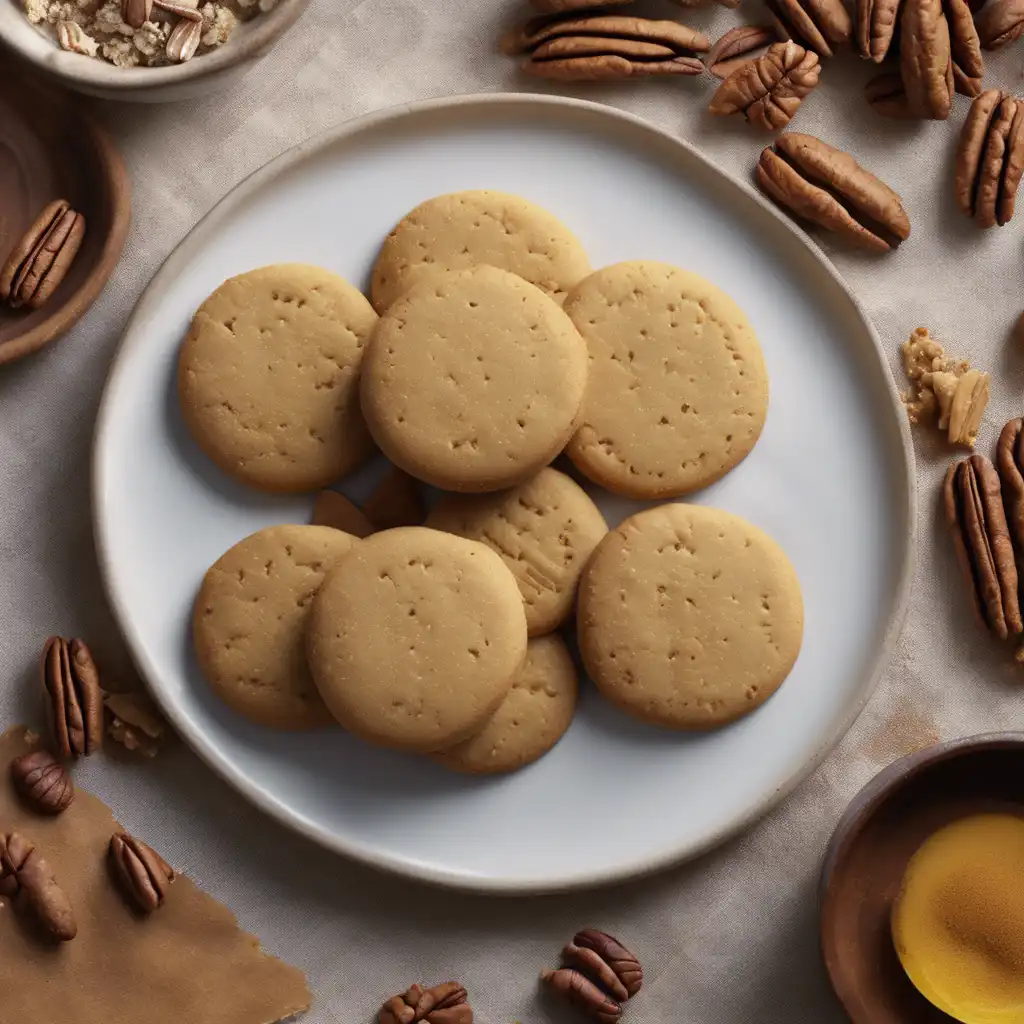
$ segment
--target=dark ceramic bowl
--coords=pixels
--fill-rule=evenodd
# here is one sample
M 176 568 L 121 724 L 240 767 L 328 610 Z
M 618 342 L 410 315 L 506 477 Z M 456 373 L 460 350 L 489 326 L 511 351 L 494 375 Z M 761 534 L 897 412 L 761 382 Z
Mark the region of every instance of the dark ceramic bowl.
M 931 747 L 899 760 L 880 773 L 854 798 L 837 826 L 824 860 L 820 891 L 822 955 L 833 987 L 853 1024 L 935 1024 L 953 1021 L 917 992 L 902 969 L 891 940 L 890 913 L 909 859 L 928 836 L 948 823 L 970 814 L 995 811 L 1024 814 L 1024 733 L 1003 733 L 970 737 Z
M 102 290 L 118 262 L 128 231 L 131 211 L 130 186 L 124 164 L 106 132 L 82 110 L 76 97 L 6 64 L 0 56 L 0 265 L 48 202 L 63 197 L 86 218 L 86 232 L 83 244 L 67 275 L 50 299 L 39 310 L 13 310 L 0 304 L 0 365 L 19 359 L 64 334 L 85 313 Z

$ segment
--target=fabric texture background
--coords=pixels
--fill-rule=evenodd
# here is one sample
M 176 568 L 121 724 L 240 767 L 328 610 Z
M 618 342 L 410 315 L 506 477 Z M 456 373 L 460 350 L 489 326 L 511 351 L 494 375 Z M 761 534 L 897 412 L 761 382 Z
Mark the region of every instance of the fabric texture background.
M 370 1022 L 381 1001 L 415 981 L 460 980 L 468 987 L 480 1024 L 576 1020 L 537 991 L 536 978 L 578 926 L 593 924 L 615 933 L 639 954 L 645 969 L 645 988 L 627 1011 L 633 1024 L 827 1024 L 845 1019 L 829 989 L 817 950 L 816 889 L 821 855 L 843 807 L 868 778 L 900 755 L 940 739 L 1019 726 L 1023 679 L 1010 654 L 975 628 L 939 513 L 937 488 L 951 454 L 934 438 L 915 430 L 920 500 L 920 543 L 913 601 L 903 637 L 872 701 L 839 747 L 793 796 L 745 835 L 699 861 L 641 882 L 570 896 L 521 899 L 463 896 L 385 877 L 320 850 L 259 814 L 178 742 L 153 763 L 129 766 L 98 757 L 79 768 L 80 781 L 108 801 L 123 822 L 230 907 L 267 948 L 307 970 L 316 999 L 308 1024 Z M 523 10 L 513 0 L 316 0 L 298 25 L 233 93 L 164 106 L 95 103 L 96 112 L 112 129 L 134 178 L 135 220 L 120 268 L 99 301 L 71 335 L 32 358 L 0 370 L 0 725 L 41 721 L 34 668 L 43 641 L 51 632 L 87 637 L 108 678 L 131 685 L 131 669 L 100 587 L 88 511 L 89 463 L 93 421 L 108 367 L 133 303 L 169 251 L 228 188 L 288 147 L 347 118 L 384 106 L 447 94 L 510 90 L 545 91 L 495 50 L 500 30 Z M 918 325 L 926 325 L 956 354 L 993 373 L 992 396 L 977 450 L 991 455 L 1001 424 L 1021 412 L 1024 351 L 1009 343 L 1009 329 L 1021 311 L 1023 214 L 1006 228 L 981 232 L 954 208 L 951 160 L 968 101 L 958 96 L 948 123 L 890 123 L 875 116 L 859 94 L 874 68 L 847 53 L 825 67 L 821 83 L 791 125 L 849 151 L 901 193 L 914 225 L 911 241 L 889 257 L 861 256 L 822 243 L 875 322 L 901 387 L 899 345 Z M 724 168 L 747 181 L 766 138 L 738 119 L 715 120 L 705 113 L 715 82 L 708 77 L 560 90 L 623 107 L 691 141 Z M 653 7 L 718 35 L 733 23 L 764 21 L 765 10 L 754 0 L 736 10 Z M 1021 88 L 1021 48 L 989 56 L 986 84 Z

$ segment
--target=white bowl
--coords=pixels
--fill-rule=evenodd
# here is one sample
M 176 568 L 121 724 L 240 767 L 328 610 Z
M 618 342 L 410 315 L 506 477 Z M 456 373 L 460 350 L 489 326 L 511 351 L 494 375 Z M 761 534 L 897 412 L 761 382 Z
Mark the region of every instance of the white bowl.
M 309 4 L 309 0 L 280 0 L 274 9 L 240 25 L 228 42 L 215 50 L 184 63 L 156 68 L 120 68 L 98 59 L 62 50 L 54 39 L 27 20 L 19 0 L 0 0 L 0 43 L 37 69 L 56 79 L 69 89 L 104 98 L 143 102 L 164 102 L 188 98 L 226 89 L 249 71 L 294 23 Z

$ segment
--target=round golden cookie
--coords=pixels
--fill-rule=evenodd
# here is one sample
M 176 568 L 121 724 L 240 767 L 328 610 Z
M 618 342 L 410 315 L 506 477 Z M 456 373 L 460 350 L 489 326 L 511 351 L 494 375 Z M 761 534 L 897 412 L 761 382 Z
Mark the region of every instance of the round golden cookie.
M 409 213 L 392 231 L 382 247 L 372 273 L 371 298 L 376 311 L 383 312 L 405 291 L 420 280 L 433 280 L 439 270 L 456 270 L 486 264 L 513 272 L 560 301 L 568 290 L 589 272 L 589 260 L 581 244 L 563 223 L 546 210 L 516 195 L 483 190 L 444 195 L 428 200 Z
M 199 307 L 179 355 L 178 381 L 180 404 L 186 425 L 203 451 L 224 471 L 252 487 L 275 492 L 298 492 L 328 486 L 358 466 L 372 453 L 372 443 L 359 411 L 358 375 L 364 349 L 377 318 L 365 296 L 337 275 L 317 267 L 285 263 L 255 270 L 227 280 Z
M 517 484 L 550 462 L 559 453 L 574 430 L 587 379 L 587 350 L 580 334 L 555 302 L 528 282 L 506 271 L 484 266 L 441 276 L 438 281 L 414 286 L 380 318 L 363 364 L 360 388 L 363 412 L 374 439 L 390 460 L 413 476 L 444 489 L 463 492 L 491 491 Z
M 201 670 L 218 696 L 238 713 L 264 726 L 285 730 L 311 728 L 333 722 L 314 685 L 305 657 L 305 632 L 312 599 L 328 571 L 357 541 L 339 530 L 318 526 L 280 525 L 256 532 L 229 549 L 206 573 L 193 609 L 193 643 Z
M 523 598 L 529 635 L 536 638 L 557 629 L 571 613 L 579 577 L 595 546 L 607 532 L 605 520 L 586 492 L 570 477 L 547 466 L 525 482 L 509 490 L 486 495 L 444 495 L 427 518 L 426 526 L 482 542 L 498 553 L 517 580 Z
M 624 710 L 651 722 L 682 729 L 715 728 L 749 713 L 772 695 L 788 675 L 802 646 L 803 600 L 795 570 L 782 549 L 765 533 L 739 517 L 720 510 L 682 504 L 667 504 L 635 514 L 606 536 L 595 551 L 579 585 L 578 640 L 587 671 L 601 692 Z
M 563 639 L 556 634 L 532 639 L 528 644 L 526 658 L 507 696 L 480 732 L 451 749 L 435 755 L 435 760 L 453 770 L 477 774 L 489 774 L 515 771 L 539 759 L 551 750 L 569 728 L 575 711 L 578 687 L 577 670 Z
M 578 430 L 567 446 L 567 454 L 586 477 L 617 493 L 636 498 L 661 498 L 686 494 L 714 482 L 740 462 L 753 448 L 764 425 L 768 404 L 768 379 L 760 345 L 744 313 L 729 296 L 699 275 L 662 263 L 632 262 L 610 266 L 587 277 L 569 294 L 564 307 L 586 340 L 591 358 L 588 388 Z
M 421 527 L 406 527 L 380 532 L 360 541 L 328 577 L 314 603 L 307 636 L 308 659 L 318 688 L 333 716 L 352 732 L 373 743 L 418 752 L 446 749 L 479 731 L 507 695 L 525 655 L 527 641 L 524 608 L 515 580 L 495 553 L 480 543 Z

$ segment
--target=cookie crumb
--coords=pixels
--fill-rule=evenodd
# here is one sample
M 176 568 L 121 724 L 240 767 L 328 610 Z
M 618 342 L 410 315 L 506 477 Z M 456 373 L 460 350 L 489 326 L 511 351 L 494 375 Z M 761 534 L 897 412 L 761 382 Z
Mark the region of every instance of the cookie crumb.
M 104 700 L 107 723 L 107 734 L 116 742 L 129 751 L 150 758 L 154 757 L 159 751 L 165 728 L 165 722 L 153 702 L 141 693 L 105 693 Z

